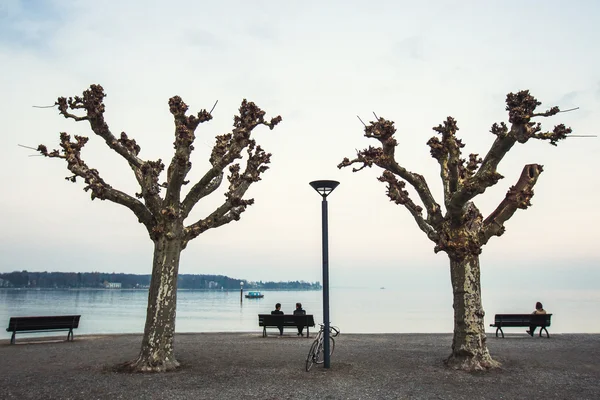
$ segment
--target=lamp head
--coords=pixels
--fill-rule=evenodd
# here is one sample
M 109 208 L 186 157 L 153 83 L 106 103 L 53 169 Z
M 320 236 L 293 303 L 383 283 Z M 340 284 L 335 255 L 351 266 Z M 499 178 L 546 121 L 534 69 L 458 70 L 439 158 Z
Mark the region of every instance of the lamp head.
M 317 180 L 319 181 L 314 181 L 310 182 L 310 185 L 324 198 L 326 198 L 339 184 L 339 182 L 331 180 Z

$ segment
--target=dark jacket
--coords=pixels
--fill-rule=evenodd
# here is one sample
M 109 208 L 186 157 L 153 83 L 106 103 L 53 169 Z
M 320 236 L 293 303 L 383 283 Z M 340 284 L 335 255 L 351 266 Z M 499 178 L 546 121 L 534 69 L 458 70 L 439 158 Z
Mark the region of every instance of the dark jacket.
M 304 310 L 301 308 L 299 309 L 294 310 L 293 315 L 304 315 L 306 314 L 305 310 Z
M 284 312 L 280 310 L 274 310 L 270 313 L 273 314 L 284 314 Z

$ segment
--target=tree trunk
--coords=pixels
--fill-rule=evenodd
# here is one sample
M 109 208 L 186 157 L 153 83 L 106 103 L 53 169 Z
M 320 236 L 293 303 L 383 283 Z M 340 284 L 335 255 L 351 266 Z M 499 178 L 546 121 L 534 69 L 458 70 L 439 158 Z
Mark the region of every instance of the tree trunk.
M 451 279 L 453 291 L 454 325 L 454 334 L 452 346 L 452 353 L 445 363 L 452 368 L 469 371 L 485 370 L 500 367 L 499 363 L 493 360 L 486 346 L 486 337 L 484 327 L 484 311 L 482 307 L 481 295 L 479 255 L 470 254 L 465 257 L 457 258 L 450 257 Z
M 146 321 L 143 340 L 139 356 L 135 361 L 125 364 L 126 368 L 138 372 L 163 372 L 176 369 L 179 365 L 174 355 L 174 341 L 176 309 L 177 280 L 180 255 L 183 247 L 180 239 L 169 239 L 162 235 L 155 242 L 152 277 L 149 291 Z

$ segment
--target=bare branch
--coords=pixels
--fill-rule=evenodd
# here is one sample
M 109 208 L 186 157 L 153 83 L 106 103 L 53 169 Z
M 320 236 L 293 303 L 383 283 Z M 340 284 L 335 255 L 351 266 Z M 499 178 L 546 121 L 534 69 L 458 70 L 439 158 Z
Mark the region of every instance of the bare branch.
M 199 220 L 191 225 L 185 228 L 185 238 L 186 242 L 191 240 L 207 230 L 221 226 L 235 220 L 236 221 L 240 219 L 240 215 L 245 211 L 248 205 L 252 205 L 255 201 L 252 199 L 244 200 L 240 198 L 250 186 L 251 182 L 245 182 L 238 186 L 234 195 L 231 191 L 226 194 L 226 201 L 207 217 Z
M 357 151 L 357 158 L 350 160 L 348 158 L 344 158 L 341 163 L 336 166 L 341 169 L 341 168 L 350 166 L 354 164 L 362 164 L 361 168 L 353 168 L 352 171 L 357 172 L 367 167 L 371 168 L 374 163 L 377 164 L 376 161 L 380 159 L 383 155 L 383 151 L 381 148 L 377 148 L 370 146 L 368 148 L 361 151 Z
M 60 136 L 62 150 L 54 150 L 49 152 L 45 146 L 41 145 L 37 149 L 41 155 L 51 158 L 58 158 L 65 159 L 67 163 L 67 168 L 75 175 L 65 178 L 72 182 L 76 182 L 76 177 L 82 178 L 86 184 L 83 191 L 91 191 L 91 197 L 93 201 L 96 197 L 102 200 L 108 200 L 124 206 L 130 209 L 138 218 L 139 222 L 143 223 L 150 233 L 155 224 L 154 218 L 151 212 L 147 209 L 145 205 L 134 198 L 114 188 L 103 180 L 97 170 L 89 168 L 80 156 L 81 149 L 87 144 L 88 138 L 80 136 L 75 136 L 75 141 L 71 141 L 71 136 L 63 132 Z
M 192 188 L 182 203 L 182 212 L 183 218 L 187 217 L 194 206 L 198 201 L 214 192 L 214 191 L 220 187 L 224 176 L 223 171 L 216 168 L 211 168 Z
M 390 163 L 388 170 L 392 172 L 408 182 L 416 191 L 424 205 L 427 212 L 426 222 L 437 229 L 443 221 L 443 217 L 440 206 L 435 200 L 424 177 L 419 174 L 411 172 L 402 167 L 394 161 Z
M 565 110 L 560 110 L 558 106 L 555 106 L 545 112 L 541 113 L 533 113 L 530 117 L 535 117 L 539 116 L 548 117 L 555 115 L 559 113 L 564 113 L 574 111 L 579 109 L 579 107 L 577 107 Z
M 566 139 L 571 132 L 572 132 L 571 128 L 567 128 L 564 124 L 560 124 L 554 127 L 553 131 L 549 132 L 539 133 L 533 133 L 532 136 L 533 138 L 543 140 L 549 140 L 551 145 L 556 146 L 558 141 L 561 140 Z
M 38 148 L 28 146 L 24 145 L 18 144 L 18 146 L 29 149 L 36 151 L 38 151 Z
M 193 143 L 195 139 L 195 131 L 199 124 L 212 120 L 212 115 L 204 109 L 198 112 L 197 116 L 186 116 L 188 107 L 179 96 L 173 96 L 169 101 L 170 112 L 174 116 L 175 130 L 174 154 L 167 172 L 167 192 L 165 196 L 165 202 L 171 206 L 179 206 L 181 187 L 191 167 L 190 156 L 194 148 Z
M 209 112 L 209 114 L 213 115 L 212 114 L 212 113 L 214 110 L 218 102 L 218 101 L 217 99 L 213 106 Z
M 441 141 L 436 137 L 432 137 L 427 143 L 430 147 L 430 153 L 433 158 L 437 160 L 440 166 L 440 174 L 444 188 L 444 201 L 447 207 L 452 194 L 456 192 L 464 177 L 465 171 L 464 161 L 461 157 L 461 148 L 465 146 L 460 140 L 456 138 L 456 133 L 459 129 L 455 119 L 449 116 L 444 123 L 432 129 L 441 135 Z
M 101 85 L 92 85 L 84 92 L 82 97 L 77 96 L 67 99 L 63 97 L 59 98 L 56 103 L 57 104 L 61 115 L 65 116 L 65 118 L 71 118 L 77 121 L 88 120 L 93 132 L 97 135 L 103 138 L 108 146 L 128 161 L 128 163 L 134 167 L 141 168 L 143 161 L 136 157 L 140 150 L 138 145 L 136 152 L 130 151 L 131 147 L 125 146 L 123 140 L 119 140 L 113 135 L 104 119 L 104 114 L 105 110 L 104 99 L 105 95 L 104 90 Z M 68 112 L 68 109 L 82 109 L 86 111 L 86 116 L 77 116 Z M 125 141 L 127 139 L 125 134 Z M 122 139 L 124 134 L 122 133 Z
M 184 246 L 186 246 L 188 242 L 209 229 L 216 228 L 226 224 L 232 221 L 236 221 L 240 219 L 240 215 L 245 211 L 246 206 L 230 207 L 226 207 L 223 205 L 206 218 L 200 220 L 184 229 L 184 233 L 185 237 L 184 242 Z
M 397 142 L 394 138 L 395 131 L 394 122 L 381 118 L 365 127 L 365 136 L 379 140 L 383 144 L 381 148 L 370 147 L 357 153 L 357 158 L 350 160 L 346 157 L 338 166 L 338 168 L 346 167 L 356 163 L 363 164 L 362 167 L 353 169 L 353 173 L 359 171 L 366 167 L 370 167 L 374 164 L 395 174 L 413 186 L 417 192 L 427 211 L 427 217 L 426 221 L 433 226 L 437 226 L 443 219 L 440 207 L 435 201 L 423 176 L 409 171 L 398 164 L 395 159 L 395 149 Z
M 247 151 L 248 157 L 245 170 L 241 174 L 239 164 L 234 164 L 229 167 L 230 175 L 227 177 L 230 183 L 227 194 L 225 192 L 225 202 L 207 217 L 196 222 L 185 229 L 186 242 L 196 237 L 201 233 L 209 229 L 218 227 L 234 220 L 239 220 L 240 216 L 246 209 L 250 205 L 254 203 L 253 199 L 244 200 L 243 197 L 251 184 L 260 180 L 260 175 L 266 171 L 270 162 L 271 154 L 265 152 L 260 146 L 256 146 L 254 140 L 250 140 Z
M 103 180 L 98 171 L 88 167 L 81 157 L 81 150 L 88 141 L 87 137 L 75 136 L 73 142 L 68 134 L 61 133 L 61 148 L 50 151 L 43 144 L 35 148 L 19 145 L 19 146 L 39 151 L 41 156 L 64 159 L 72 175 L 64 178 L 74 183 L 79 177 L 87 183 L 83 190 L 91 192 L 92 199 L 108 200 L 129 208 L 146 227 L 152 239 L 181 240 L 183 245 L 205 230 L 217 227 L 237 219 L 255 200 L 243 198 L 251 184 L 261 180 L 261 174 L 267 170 L 271 155 L 267 153 L 250 138 L 251 131 L 258 125 L 264 125 L 272 129 L 281 121 L 280 115 L 267 121 L 264 117 L 265 113 L 252 102 L 243 101 L 238 114 L 234 118 L 234 126 L 231 133 L 217 137 L 210 159 L 212 166 L 199 182 L 194 185 L 184 201 L 180 203 L 181 187 L 189 182 L 184 179 L 191 168 L 190 155 L 194 149 L 195 131 L 199 124 L 210 120 L 218 99 L 209 112 L 202 110 L 196 115 L 186 115 L 188 107 L 177 95 L 169 100 L 170 111 L 174 118 L 175 129 L 174 154 L 167 172 L 165 201 L 160 196 L 160 185 L 158 179 L 165 166 L 161 160 L 147 161 L 137 158 L 141 150 L 135 139 L 131 138 L 123 131 L 118 139 L 113 135 L 104 119 L 104 89 L 98 85 L 91 85 L 81 97 L 59 98 L 56 103 L 60 113 L 66 118 L 78 121 L 87 120 L 95 134 L 103 138 L 108 146 L 128 161 L 142 190 L 134 196 L 145 199 L 145 204 L 135 198 L 116 189 Z M 200 220 L 181 231 L 184 219 L 199 200 L 215 191 L 221 185 L 226 167 L 229 167 L 229 188 L 225 195 L 225 201 L 206 218 Z M 243 158 L 241 152 L 247 150 L 246 169 L 242 172 L 234 160 Z
M 86 114 L 86 116 L 78 116 L 69 112 L 65 109 L 64 112 L 62 109 L 60 113 L 66 118 L 69 119 L 69 118 L 74 120 L 78 122 L 80 121 L 89 120 L 89 118 Z
M 558 106 L 555 106 L 542 113 L 531 113 L 530 118 L 541 116 L 544 117 L 549 117 L 557 114 L 561 111 L 560 110 Z M 542 103 L 537 103 L 540 104 Z
M 496 139 L 483 160 L 479 169 L 473 176 L 466 180 L 460 190 L 453 195 L 448 207 L 449 211 L 457 215 L 465 204 L 478 194 L 484 193 L 487 188 L 494 185 L 503 177 L 497 171 L 497 167 L 506 154 L 516 142 L 525 143 L 531 138 L 543 140 L 549 140 L 552 145 L 567 137 L 571 130 L 563 125 L 557 125 L 552 132 L 541 133 L 541 124 L 531 122 L 531 118 L 539 116 L 547 117 L 555 115 L 560 112 L 559 107 L 554 107 L 542 113 L 535 113 L 535 109 L 542 104 L 525 90 L 515 94 L 509 93 L 506 99 L 506 109 L 509 113 L 510 130 L 504 123 L 492 125 L 491 132 L 496 135 Z
M 239 109 L 239 114 L 234 117 L 234 126 L 231 133 L 217 136 L 215 145 L 211 154 L 210 161 L 212 168 L 208 170 L 198 183 L 194 185 L 182 203 L 182 215 L 187 216 L 200 199 L 216 190 L 221 184 L 224 169 L 238 159 L 242 158 L 242 152 L 244 148 L 248 148 L 248 157 L 246 170 L 243 179 L 250 183 L 260 180 L 260 174 L 268 169 L 267 165 L 270 161 L 270 154 L 264 152 L 260 146 L 256 146 L 254 140 L 250 137 L 253 130 L 260 125 L 264 125 L 272 129 L 282 120 L 280 115 L 268 121 L 264 120 L 265 112 L 253 103 L 244 99 Z M 237 207 L 247 187 L 240 184 L 240 187 L 246 187 L 242 191 L 231 189 L 236 185 L 232 182 L 226 196 L 232 196 L 232 201 L 223 205 L 224 208 L 212 217 L 207 217 L 213 219 L 220 215 L 222 217 L 232 209 Z M 233 213 L 238 215 L 245 210 L 240 210 Z M 195 225 L 196 229 L 201 225 L 201 220 Z
M 529 164 L 524 167 L 520 177 L 516 184 L 510 188 L 502 202 L 498 206 L 484 221 L 481 237 L 481 245 L 485 244 L 493 236 L 501 236 L 505 230 L 504 223 L 511 218 L 517 209 L 525 209 L 532 205 L 530 201 L 534 194 L 533 188 L 543 170 L 543 166 L 536 164 Z
M 422 207 L 418 206 L 410 199 L 409 194 L 404 188 L 406 183 L 402 181 L 398 181 L 394 174 L 386 170 L 381 177 L 378 178 L 379 181 L 387 183 L 387 194 L 391 201 L 393 201 L 397 204 L 402 205 L 410 212 L 420 229 L 426 234 L 428 238 L 436 243 L 439 238 L 435 230 L 422 216 Z
M 103 138 L 106 144 L 129 163 L 141 188 L 141 194 L 151 211 L 156 214 L 160 212 L 162 201 L 159 196 L 160 188 L 158 184 L 158 177 L 164 168 L 161 160 L 155 161 L 145 161 L 137 157 L 141 149 L 133 139 L 129 139 L 123 131 L 119 140 L 111 132 L 104 118 L 105 107 L 104 102 L 105 93 L 101 85 L 91 85 L 89 89 L 83 92 L 82 97 L 77 96 L 68 98 L 61 97 L 56 101 L 60 114 L 66 118 L 70 118 L 79 121 L 85 120 L 89 121 L 92 131 L 97 135 Z M 86 116 L 78 116 L 69 112 L 68 109 L 75 110 L 85 109 Z
M 575 108 L 564 110 L 560 110 L 559 113 L 564 113 L 574 111 L 579 109 L 581 107 L 575 107 Z
M 367 127 L 367 126 L 360 117 L 360 116 L 357 115 L 357 117 L 361 123 L 362 123 L 365 128 Z

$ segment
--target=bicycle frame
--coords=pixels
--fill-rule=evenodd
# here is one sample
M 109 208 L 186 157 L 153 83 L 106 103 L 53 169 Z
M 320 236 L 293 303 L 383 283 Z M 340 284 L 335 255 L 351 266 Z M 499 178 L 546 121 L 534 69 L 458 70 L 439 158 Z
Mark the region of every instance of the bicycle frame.
M 320 329 L 317 336 L 312 344 L 307 357 L 306 362 L 306 370 L 307 372 L 311 369 L 313 364 L 320 364 L 324 363 L 324 324 L 320 324 Z M 330 325 L 330 356 L 333 352 L 335 347 L 335 341 L 333 338 L 339 335 L 340 332 L 338 328 Z

